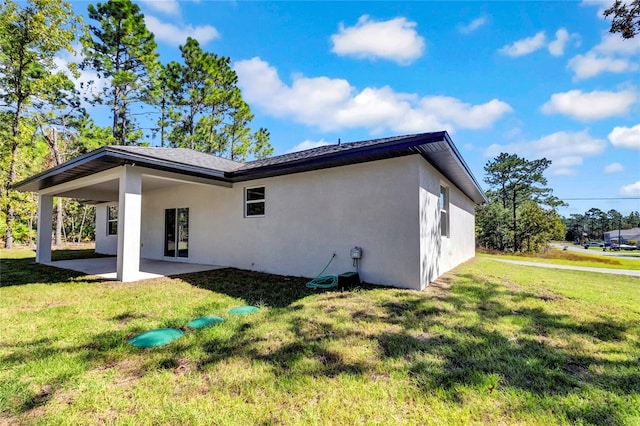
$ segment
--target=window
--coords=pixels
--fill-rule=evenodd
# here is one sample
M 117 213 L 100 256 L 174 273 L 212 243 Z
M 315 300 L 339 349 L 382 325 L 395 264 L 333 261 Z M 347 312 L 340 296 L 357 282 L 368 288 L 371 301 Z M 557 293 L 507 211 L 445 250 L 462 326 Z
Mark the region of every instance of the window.
M 107 206 L 107 235 L 117 235 L 118 215 L 118 206 Z
M 245 188 L 245 217 L 260 216 L 265 216 L 265 187 L 255 187 L 251 188 Z
M 440 223 L 441 235 L 447 237 L 449 236 L 449 189 L 441 184 L 440 189 L 439 203 L 440 207 Z
M 173 208 L 165 210 L 165 233 L 164 256 L 169 257 L 188 257 L 189 223 L 189 208 Z

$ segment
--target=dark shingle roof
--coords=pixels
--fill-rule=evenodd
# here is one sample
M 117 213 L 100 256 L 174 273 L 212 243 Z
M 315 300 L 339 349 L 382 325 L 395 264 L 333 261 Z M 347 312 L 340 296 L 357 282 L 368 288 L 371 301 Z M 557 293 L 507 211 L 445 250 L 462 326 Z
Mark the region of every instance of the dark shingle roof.
M 230 172 L 241 167 L 244 163 L 237 162 L 198 151 L 186 148 L 170 148 L 154 147 L 132 146 L 110 146 L 109 149 L 115 151 L 127 152 L 152 159 L 169 161 L 175 163 L 182 164 L 226 172 Z
M 244 163 L 240 163 L 186 148 L 135 147 L 131 146 L 106 146 L 71 160 L 16 184 L 14 188 L 21 191 L 38 191 L 124 164 L 134 164 L 144 167 L 223 182 L 231 183 L 354 164 L 410 155 L 421 155 L 437 170 L 462 190 L 466 195 L 477 203 L 487 201 L 482 190 L 446 132 L 433 132 L 330 145 Z
M 267 158 L 253 161 L 244 164 L 238 170 L 244 171 L 257 168 L 277 165 L 300 161 L 325 156 L 329 154 L 334 154 L 341 153 L 358 148 L 368 147 L 414 137 L 419 135 L 406 135 L 401 136 L 382 138 L 370 140 L 327 145 L 305 150 Z

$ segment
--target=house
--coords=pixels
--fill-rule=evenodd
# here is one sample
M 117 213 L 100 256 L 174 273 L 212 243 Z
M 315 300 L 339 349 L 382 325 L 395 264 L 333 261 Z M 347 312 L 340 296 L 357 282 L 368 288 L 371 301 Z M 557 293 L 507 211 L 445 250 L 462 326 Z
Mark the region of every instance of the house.
M 617 229 L 609 231 L 604 233 L 604 240 L 611 243 L 618 244 L 620 239 L 622 244 L 629 244 L 630 241 L 640 242 L 640 228 L 632 228 L 630 229 Z
M 15 190 L 36 192 L 39 196 L 37 262 L 48 263 L 51 259 L 52 197 L 71 197 L 96 204 L 96 252 L 117 255 L 117 279 L 124 282 L 137 280 L 141 258 L 226 266 L 278 274 L 314 277 L 335 253 L 335 257 L 326 273 L 335 275 L 356 269 L 349 249 L 360 246 L 363 254 L 358 266 L 361 279 L 366 282 L 420 290 L 444 273 L 475 255 L 474 206 L 487 201 L 478 183 L 446 132 L 436 132 L 331 145 L 245 163 L 236 162 L 188 149 L 128 146 L 105 146 L 17 183 Z

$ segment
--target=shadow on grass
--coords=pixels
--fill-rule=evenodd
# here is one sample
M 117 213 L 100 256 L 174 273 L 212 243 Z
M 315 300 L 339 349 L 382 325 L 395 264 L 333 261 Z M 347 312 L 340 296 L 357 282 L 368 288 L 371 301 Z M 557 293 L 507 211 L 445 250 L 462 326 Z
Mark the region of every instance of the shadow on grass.
M 352 311 L 351 319 L 368 323 L 382 322 L 399 326 L 403 331 L 378 333 L 372 336 L 358 329 L 339 326 L 335 323 L 292 317 L 287 325 L 296 337 L 295 341 L 264 350 L 264 342 L 249 329 L 238 329 L 232 339 L 210 339 L 201 346 L 210 355 L 201 365 L 215 364 L 231 357 L 242 357 L 267 362 L 278 376 L 288 377 L 298 375 L 333 377 L 344 374 L 370 377 L 378 373 L 376 365 L 387 360 L 394 360 L 405 365 L 413 384 L 423 392 L 430 393 L 439 390 L 454 403 L 465 404 L 458 391 L 462 386 L 490 394 L 497 389 L 533 395 L 537 398 L 562 397 L 553 409 L 565 415 L 571 423 L 598 424 L 623 424 L 625 410 L 621 402 L 631 394 L 640 394 L 640 366 L 636 358 L 624 356 L 611 359 L 601 352 L 593 354 L 580 348 L 580 341 L 596 344 L 627 343 L 626 333 L 640 327 L 640 321 L 623 322 L 606 317 L 581 322 L 567 314 L 556 314 L 542 307 L 517 306 L 529 299 L 537 303 L 554 303 L 565 299 L 546 290 L 539 294 L 509 288 L 468 275 L 456 277 L 465 279 L 446 291 L 435 294 L 410 292 L 386 289 L 389 295 L 379 304 L 383 309 L 382 313 L 359 309 Z M 355 339 L 369 339 L 377 344 L 376 358 L 367 363 L 347 361 L 338 353 L 327 349 L 326 342 L 343 342 L 346 347 Z M 497 322 L 512 320 L 522 325 L 514 335 L 497 331 L 491 326 Z M 339 310 L 328 302 L 349 298 L 349 292 L 324 297 L 327 306 L 320 308 L 331 315 Z M 581 400 L 594 391 L 600 395 L 591 403 L 583 405 L 570 403 L 571 395 Z M 296 297 L 265 299 L 274 306 L 282 307 L 303 295 L 298 293 Z M 227 289 L 226 293 L 239 297 L 245 295 L 241 287 L 231 292 Z M 264 298 L 264 290 L 253 289 Z M 611 401 L 607 395 L 616 395 Z
M 276 377 L 294 378 L 301 376 L 333 378 L 342 375 L 358 376 L 366 380 L 381 374 L 408 376 L 410 384 L 425 394 L 437 394 L 456 404 L 466 404 L 459 389 L 466 387 L 486 395 L 499 390 L 534 397 L 518 399 L 521 403 L 546 401 L 557 415 L 556 421 L 583 424 L 623 424 L 625 410 L 629 411 L 629 395 L 640 393 L 640 368 L 634 351 L 621 349 L 620 356 L 607 357 L 599 345 L 630 344 L 626 335 L 640 327 L 640 320 L 621 321 L 603 316 L 579 322 L 569 314 L 556 314 L 545 305 L 564 302 L 565 298 L 548 291 L 512 288 L 468 274 L 445 279 L 424 293 L 371 287 L 355 292 L 327 292 L 307 289 L 303 278 L 285 277 L 232 269 L 225 269 L 179 276 L 193 286 L 241 299 L 250 304 L 275 308 L 268 313 L 293 340 L 281 341 L 262 334 L 252 319 L 224 322 L 230 332 L 223 336 L 180 340 L 167 347 L 155 349 L 160 356 L 139 367 L 142 373 L 156 369 L 180 369 L 195 347 L 204 351 L 204 358 L 190 361 L 200 370 L 236 357 L 267 363 Z M 5 366 L 58 356 L 62 352 L 84 357 L 93 367 L 119 359 L 135 349 L 124 349 L 128 336 L 145 330 L 130 327 L 122 330 L 97 333 L 81 346 L 58 348 L 54 341 L 30 340 L 0 361 Z M 337 348 L 349 348 L 356 341 L 373 347 L 373 357 L 365 361 L 348 359 Z M 19 406 L 21 413 L 47 403 L 51 395 L 45 391 L 32 391 Z M 110 319 L 123 324 L 140 317 L 125 307 Z M 499 332 L 492 326 L 500 322 L 518 323 L 517 333 Z M 581 341 L 589 341 L 598 348 L 595 353 L 579 348 Z M 57 385 L 68 379 L 62 375 L 51 382 Z M 522 411 L 545 410 L 538 407 L 526 408 Z M 588 400 L 588 404 L 571 403 L 576 400 Z M 325 318 L 316 318 L 313 314 L 322 312 Z M 561 344 L 553 339 L 562 335 Z M 517 406 L 512 411 L 517 419 Z
M 578 322 L 569 315 L 549 313 L 545 308 L 514 308 L 506 302 L 513 300 L 533 299 L 546 302 L 557 299 L 545 293 L 541 295 L 508 289 L 491 282 L 482 282 L 472 275 L 461 276 L 470 284 L 455 284 L 440 300 L 453 304 L 459 316 L 477 315 L 478 320 L 457 325 L 450 333 L 435 334 L 419 338 L 409 333 L 415 322 L 413 318 L 397 317 L 398 306 L 391 302 L 388 310 L 397 323 L 405 326 L 406 332 L 381 336 L 380 341 L 384 356 L 405 359 L 419 358 L 426 353 L 439 361 L 431 362 L 423 359 L 413 363 L 410 370 L 416 384 L 427 393 L 437 388 L 447 390 L 447 395 L 460 404 L 457 391 L 459 385 L 475 387 L 490 393 L 496 388 L 513 389 L 544 397 L 576 395 L 596 389 L 626 398 L 629 394 L 640 394 L 640 364 L 637 358 L 624 356 L 615 360 L 600 354 L 592 354 L 575 346 L 581 340 L 596 343 L 625 342 L 627 331 L 640 328 L 640 320 L 622 322 L 600 316 L 598 320 Z M 593 424 L 623 424 L 624 408 L 617 406 L 617 402 L 604 403 L 598 401 L 582 406 L 565 406 L 563 410 L 570 422 Z M 514 336 L 492 330 L 492 325 L 501 320 L 514 319 L 525 324 Z M 557 342 L 551 336 L 562 336 L 569 344 Z
M 434 294 L 384 289 L 393 295 L 382 303 L 384 314 L 374 314 L 364 309 L 353 310 L 351 319 L 367 322 L 384 322 L 401 326 L 406 332 L 379 334 L 376 339 L 380 349 L 380 357 L 409 359 L 415 355 L 431 354 L 445 361 L 436 367 L 429 367 L 422 361 L 415 363 L 411 369 L 418 383 L 427 390 L 436 387 L 451 390 L 459 384 L 475 385 L 483 376 L 500 375 L 500 386 L 516 388 L 540 395 L 565 395 L 585 386 L 593 386 L 613 393 L 640 392 L 640 372 L 636 361 L 613 361 L 564 348 L 546 336 L 553 334 L 603 342 L 624 342 L 629 329 L 640 327 L 640 321 L 621 322 L 605 317 L 590 322 L 577 322 L 570 315 L 550 313 L 542 307 L 513 309 L 505 300 L 517 303 L 530 299 L 552 303 L 565 298 L 548 291 L 538 294 L 521 290 L 506 289 L 503 285 L 481 280 L 472 275 L 459 275 L 466 283 L 452 283 L 453 287 L 445 292 Z M 286 372 L 292 361 L 307 356 L 328 360 L 327 367 L 314 373 L 330 375 L 330 371 L 364 373 L 367 369 L 360 365 L 339 365 L 339 358 L 325 351 L 320 344 L 327 339 L 344 339 L 357 336 L 359 332 L 339 330 L 326 322 L 310 328 L 308 319 L 305 328 L 295 319 L 288 324 L 299 340 L 284 346 L 267 355 L 260 354 L 255 348 L 256 336 L 240 334 L 230 341 L 209 341 L 204 348 L 212 356 L 207 362 L 217 362 L 229 356 L 247 356 L 267 361 Z M 304 287 L 305 279 L 280 277 L 252 272 L 226 269 L 181 278 L 196 286 L 243 299 L 250 303 L 285 308 L 297 300 L 317 293 Z M 444 316 L 462 317 L 468 314 L 478 315 L 479 320 L 456 326 L 450 335 L 434 334 L 416 336 L 415 330 L 437 326 L 446 327 Z M 518 336 L 509 336 L 489 329 L 493 322 L 514 318 L 527 324 L 521 328 Z M 600 371 L 619 368 L 629 373 L 606 375 Z M 325 300 L 347 298 L 349 293 L 337 293 L 333 296 L 327 296 Z M 453 305 L 452 312 L 435 301 Z M 328 305 L 323 311 L 330 313 L 336 308 Z M 297 304 L 289 309 L 301 309 Z
M 50 284 L 51 283 L 61 283 L 75 281 L 79 278 L 87 275 L 85 273 L 39 264 L 35 262 L 35 252 L 31 250 L 28 257 L 12 258 L 0 258 L 0 287 L 4 287 L 40 283 Z M 91 249 L 63 249 L 52 251 L 52 261 L 95 258 L 108 256 L 97 254 Z M 91 278 L 83 281 L 94 282 L 101 282 L 106 280 L 98 278 Z
M 180 275 L 176 277 L 196 287 L 227 295 L 234 298 L 243 299 L 247 304 L 257 306 L 265 306 L 275 308 L 285 308 L 290 306 L 293 302 L 306 297 L 319 294 L 327 291 L 320 289 L 308 289 L 306 285 L 308 278 L 275 275 L 232 268 L 225 268 L 217 270 Z M 363 285 L 358 288 L 362 290 L 377 288 L 381 286 Z M 341 290 L 331 289 L 332 292 Z

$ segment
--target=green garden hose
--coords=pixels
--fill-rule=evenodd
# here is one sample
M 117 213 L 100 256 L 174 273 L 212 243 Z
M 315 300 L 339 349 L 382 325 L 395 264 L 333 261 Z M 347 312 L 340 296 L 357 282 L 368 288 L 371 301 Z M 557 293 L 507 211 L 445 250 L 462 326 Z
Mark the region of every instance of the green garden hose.
M 336 287 L 338 281 L 338 277 L 332 275 L 322 276 L 322 275 L 332 262 L 336 255 L 334 252 L 330 260 L 323 270 L 312 280 L 306 283 L 306 288 L 322 289 L 326 289 Z

